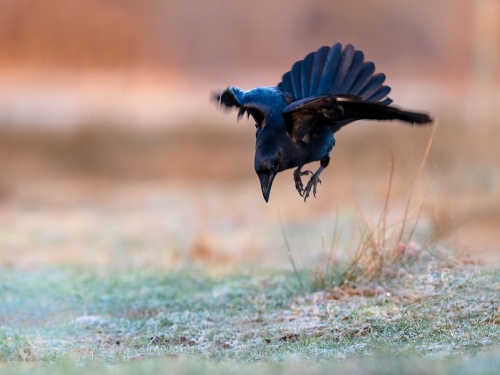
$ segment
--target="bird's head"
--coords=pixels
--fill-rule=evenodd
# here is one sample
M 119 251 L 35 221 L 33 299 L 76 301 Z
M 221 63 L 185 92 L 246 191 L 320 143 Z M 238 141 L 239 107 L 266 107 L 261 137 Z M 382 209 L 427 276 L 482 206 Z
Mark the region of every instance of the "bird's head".
M 268 202 L 273 181 L 277 173 L 292 166 L 289 159 L 290 155 L 290 149 L 293 143 L 291 138 L 287 135 L 282 115 L 283 109 L 293 100 L 290 96 L 275 87 L 259 87 L 246 91 L 234 87 L 230 87 L 221 93 L 213 96 L 220 105 L 229 108 L 234 107 L 238 108 L 238 119 L 246 113 L 255 120 L 256 132 L 256 148 L 254 164 L 255 170 L 259 178 L 264 199 Z
M 268 202 L 273 181 L 277 173 L 281 170 L 282 164 L 282 154 L 278 152 L 279 153 L 263 155 L 256 151 L 255 162 L 255 170 L 259 178 L 261 186 L 262 193 L 264 198 L 266 202 Z
M 290 158 L 295 148 L 291 139 L 287 134 L 282 115 L 282 111 L 286 104 L 285 98 L 275 91 L 271 91 L 267 98 L 276 100 L 274 105 L 266 112 L 261 121 L 256 121 L 256 147 L 254 163 L 255 170 L 259 178 L 264 199 L 268 202 L 273 182 L 277 173 L 289 168 L 293 165 Z
M 275 177 L 277 173 L 294 166 L 289 156 L 294 153 L 291 152 L 293 146 L 290 139 L 287 135 L 283 123 L 276 123 L 274 124 L 268 123 L 261 129 L 257 129 L 256 146 L 254 165 L 255 170 L 259 178 L 264 199 L 268 202 L 272 185 Z

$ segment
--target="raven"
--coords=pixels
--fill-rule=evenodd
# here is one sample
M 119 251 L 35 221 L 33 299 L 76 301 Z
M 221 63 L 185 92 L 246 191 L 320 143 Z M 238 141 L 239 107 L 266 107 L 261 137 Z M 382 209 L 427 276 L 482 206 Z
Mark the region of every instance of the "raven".
M 373 62 L 364 62 L 364 54 L 349 44 L 343 48 L 339 42 L 331 47 L 324 46 L 294 64 L 291 70 L 283 75 L 282 80 L 276 87 L 259 87 L 246 91 L 231 86 L 213 97 L 221 106 L 228 108 L 235 107 L 239 109 L 238 119 L 246 113 L 248 117 L 252 116 L 256 123 L 256 145 L 254 168 L 259 178 L 264 199 L 268 202 L 273 181 L 277 173 L 292 168 L 296 168 L 293 174 L 296 189 L 306 202 L 312 190 L 315 197 L 320 174 L 328 165 L 330 160 L 330 153 L 336 142 L 334 133 L 347 124 L 357 120 L 367 119 L 374 120 L 399 120 L 412 124 L 424 125 L 433 122 L 428 114 L 405 111 L 388 105 L 393 101 L 387 96 L 392 88 L 383 84 L 386 78 L 383 73 L 375 74 L 375 66 Z M 304 164 L 320 160 L 320 168 L 314 173 L 309 170 L 302 171 Z M 304 189 L 301 177 L 312 175 Z

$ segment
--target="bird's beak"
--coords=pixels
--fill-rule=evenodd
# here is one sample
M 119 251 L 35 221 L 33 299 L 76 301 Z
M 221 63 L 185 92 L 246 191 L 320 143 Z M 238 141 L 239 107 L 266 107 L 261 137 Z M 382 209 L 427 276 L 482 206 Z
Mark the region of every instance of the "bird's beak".
M 268 202 L 272 185 L 274 179 L 277 173 L 277 170 L 273 170 L 268 173 L 264 173 L 258 174 L 264 199 L 267 203 Z

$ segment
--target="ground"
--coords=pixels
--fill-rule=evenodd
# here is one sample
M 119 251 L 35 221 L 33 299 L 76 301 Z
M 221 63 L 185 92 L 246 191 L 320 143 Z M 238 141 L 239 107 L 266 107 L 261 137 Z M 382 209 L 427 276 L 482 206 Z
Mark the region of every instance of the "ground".
M 494 355 L 500 335 L 500 271 L 449 254 L 445 249 L 435 248 L 414 253 L 408 250 L 392 264 L 393 268 L 382 270 L 377 279 L 357 278 L 335 287 L 335 281 L 318 291 L 317 276 L 304 269 L 298 273 L 252 267 L 229 269 L 219 266 L 201 266 L 165 271 L 137 269 L 107 272 L 71 267 L 53 267 L 40 270 L 3 270 L 0 280 L 2 298 L 0 304 L 1 317 L 0 358 L 4 361 L 3 370 L 34 373 L 47 371 L 48 365 L 33 367 L 13 366 L 10 361 L 33 361 L 71 368 L 74 373 L 90 371 L 80 365 L 90 361 L 105 364 L 109 371 L 125 370 L 139 373 L 149 366 L 166 369 L 172 366 L 188 373 L 197 366 L 203 370 L 232 371 L 242 366 L 250 371 L 252 362 L 279 374 L 291 362 L 300 361 L 301 366 L 312 365 L 318 372 L 322 366 L 352 366 L 361 370 L 370 358 L 418 358 L 426 364 L 418 367 L 425 372 L 440 366 L 442 373 L 450 373 L 464 358 L 486 353 L 499 364 L 500 356 Z M 126 365 L 131 361 L 146 361 L 144 365 Z M 373 365 L 375 369 L 384 367 L 384 361 Z

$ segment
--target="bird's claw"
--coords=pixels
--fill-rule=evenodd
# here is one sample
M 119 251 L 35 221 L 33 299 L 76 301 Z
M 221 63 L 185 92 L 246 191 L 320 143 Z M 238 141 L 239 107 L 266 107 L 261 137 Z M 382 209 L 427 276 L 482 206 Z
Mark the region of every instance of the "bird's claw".
M 300 176 L 297 178 L 294 176 L 296 190 L 298 191 L 301 196 L 303 196 L 303 184 L 301 180 Z
M 301 176 L 307 175 L 309 174 L 314 175 L 312 171 L 308 170 L 307 170 L 303 172 L 298 169 L 294 171 L 293 175 L 295 183 L 296 190 L 298 191 L 301 196 L 303 196 L 304 192 L 304 187 L 301 178 Z
M 304 202 L 306 202 L 306 200 L 309 196 L 312 188 L 314 197 L 316 197 L 317 187 L 317 183 L 321 184 L 321 179 L 320 179 L 318 174 L 313 174 L 306 187 L 303 191 Z

